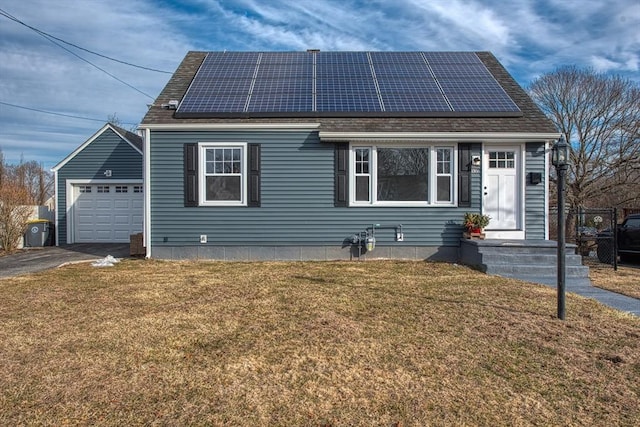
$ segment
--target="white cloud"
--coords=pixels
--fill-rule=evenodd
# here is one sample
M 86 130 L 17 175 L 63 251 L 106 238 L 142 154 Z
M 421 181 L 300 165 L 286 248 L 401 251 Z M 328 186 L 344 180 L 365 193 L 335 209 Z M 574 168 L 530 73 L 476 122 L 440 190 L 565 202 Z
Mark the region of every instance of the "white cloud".
M 592 66 L 600 70 L 620 73 L 639 82 L 640 6 L 637 0 L 582 1 L 550 0 L 512 0 L 508 5 L 488 0 L 458 0 L 442 1 L 420 0 L 299 0 L 295 1 L 277 0 L 186 0 L 179 2 L 157 2 L 153 0 L 131 0 L 122 2 L 67 0 L 29 0 L 0 7 L 33 26 L 86 48 L 133 63 L 173 72 L 188 50 L 304 50 L 311 47 L 326 50 L 490 50 L 522 84 L 561 65 Z M 138 122 L 144 115 L 149 99 L 76 58 L 24 27 L 0 16 L 0 101 L 72 115 L 102 119 L 115 112 L 123 122 Z M 43 160 L 51 167 L 94 133 L 102 123 L 47 115 L 0 105 L 0 147 L 8 160 L 17 161 L 22 152 L 27 159 Z M 154 98 L 171 76 L 131 68 L 73 50 Z

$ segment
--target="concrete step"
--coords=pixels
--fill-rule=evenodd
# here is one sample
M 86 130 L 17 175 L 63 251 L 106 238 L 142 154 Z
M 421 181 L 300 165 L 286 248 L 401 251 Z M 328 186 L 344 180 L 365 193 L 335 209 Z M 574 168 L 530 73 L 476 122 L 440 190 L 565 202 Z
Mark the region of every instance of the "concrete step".
M 535 240 L 483 240 L 479 241 L 461 241 L 460 262 L 474 267 L 489 274 L 518 279 L 538 283 L 553 285 L 557 284 L 557 243 L 553 241 Z M 573 286 L 590 286 L 589 273 L 589 268 L 582 265 L 582 257 L 575 254 L 575 245 L 568 244 L 566 252 L 565 261 L 566 284 Z
M 555 277 L 557 274 L 557 266 L 554 265 L 550 266 L 528 265 L 517 264 L 513 265 L 503 264 L 485 264 L 485 268 L 484 271 L 489 274 L 500 275 L 508 275 L 533 276 L 537 275 L 542 276 L 550 276 Z M 568 265 L 566 267 L 566 277 L 577 278 L 588 278 L 589 269 L 586 266 Z
M 557 262 L 557 258 L 556 254 L 535 254 L 537 253 L 527 254 L 499 253 L 480 253 L 480 261 L 484 264 L 523 264 L 541 266 L 548 266 L 546 265 L 556 266 Z M 582 257 L 578 255 L 567 255 L 565 258 L 566 265 L 582 265 Z

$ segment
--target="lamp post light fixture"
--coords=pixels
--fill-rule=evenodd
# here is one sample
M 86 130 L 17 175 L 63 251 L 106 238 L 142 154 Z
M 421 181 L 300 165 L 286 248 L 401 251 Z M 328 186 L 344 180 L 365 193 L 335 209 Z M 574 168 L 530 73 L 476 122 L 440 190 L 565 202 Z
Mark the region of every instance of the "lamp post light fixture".
M 565 176 L 568 164 L 568 145 L 565 140 L 564 136 L 561 136 L 552 149 L 552 163 L 557 172 L 557 207 L 558 211 L 557 224 L 557 303 L 557 314 L 559 319 L 565 320 L 565 301 L 566 269 L 565 258 L 566 234 L 565 211 Z

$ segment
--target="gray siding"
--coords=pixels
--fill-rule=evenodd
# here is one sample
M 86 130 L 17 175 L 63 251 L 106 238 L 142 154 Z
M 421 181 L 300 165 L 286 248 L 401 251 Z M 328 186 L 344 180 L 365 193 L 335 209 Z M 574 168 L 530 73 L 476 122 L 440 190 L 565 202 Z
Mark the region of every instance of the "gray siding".
M 120 180 L 143 179 L 142 170 L 143 166 L 142 155 L 110 129 L 106 130 L 58 170 L 58 205 L 56 209 L 58 224 L 58 244 L 67 244 L 67 205 L 66 182 L 69 179 L 103 180 L 107 179 L 116 182 Z M 107 168 L 113 171 L 110 178 L 105 177 L 104 172 Z
M 526 239 L 545 239 L 545 223 L 546 219 L 545 210 L 545 184 L 548 177 L 545 174 L 545 151 L 544 144 L 540 143 L 526 143 L 526 164 L 525 175 L 526 179 L 525 196 L 525 221 Z M 542 173 L 542 182 L 535 184 L 531 184 L 530 179 L 530 173 Z
M 379 245 L 417 247 L 458 246 L 462 230 L 460 225 L 465 211 L 480 209 L 480 174 L 472 174 L 473 195 L 472 208 L 440 207 L 401 208 L 387 207 L 334 207 L 334 144 L 320 142 L 316 133 L 302 132 L 171 132 L 152 131 L 151 136 L 151 233 L 152 257 L 156 250 L 162 254 L 162 248 L 188 246 L 239 246 L 243 247 L 288 246 L 322 246 L 341 247 L 345 239 L 373 224 L 390 225 L 402 224 L 405 242 L 395 242 L 393 230 L 382 230 L 376 233 Z M 241 142 L 261 144 L 261 207 L 184 207 L 183 180 L 183 144 L 199 142 Z M 208 244 L 201 245 L 198 239 L 201 234 L 208 235 Z M 479 154 L 479 145 L 473 150 Z

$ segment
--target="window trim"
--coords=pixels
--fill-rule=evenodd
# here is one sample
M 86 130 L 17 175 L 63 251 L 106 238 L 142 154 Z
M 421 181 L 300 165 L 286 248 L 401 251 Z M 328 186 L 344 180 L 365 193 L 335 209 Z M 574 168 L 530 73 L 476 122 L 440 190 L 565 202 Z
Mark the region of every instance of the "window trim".
M 247 206 L 248 180 L 248 144 L 235 142 L 198 142 L 198 149 L 198 205 L 201 206 Z M 240 200 L 234 201 L 226 200 L 222 201 L 206 200 L 206 149 L 241 149 L 241 169 Z
M 455 180 L 454 181 L 456 167 L 455 160 L 456 152 L 452 147 L 439 145 L 432 148 L 435 155 L 434 183 L 435 187 L 433 195 L 434 195 L 433 203 L 438 205 L 442 204 L 451 205 L 455 199 L 454 198 L 455 190 L 454 192 Z M 438 177 L 449 177 L 449 199 L 440 201 L 438 198 Z M 443 172 L 443 173 L 438 172 L 438 167 L 439 163 L 438 154 L 439 150 L 450 150 L 449 171 L 448 173 Z
M 457 144 L 438 141 L 420 143 L 394 143 L 388 142 L 382 143 L 376 142 L 368 143 L 350 143 L 349 148 L 349 207 L 456 207 L 457 205 L 458 155 Z M 377 152 L 378 148 L 395 148 L 399 149 L 408 148 L 429 148 L 429 171 L 428 201 L 377 201 L 377 183 L 378 177 Z M 370 201 L 356 201 L 356 181 L 355 150 L 363 148 L 370 149 L 369 169 L 370 183 Z M 437 149 L 451 149 L 451 201 L 437 201 Z

